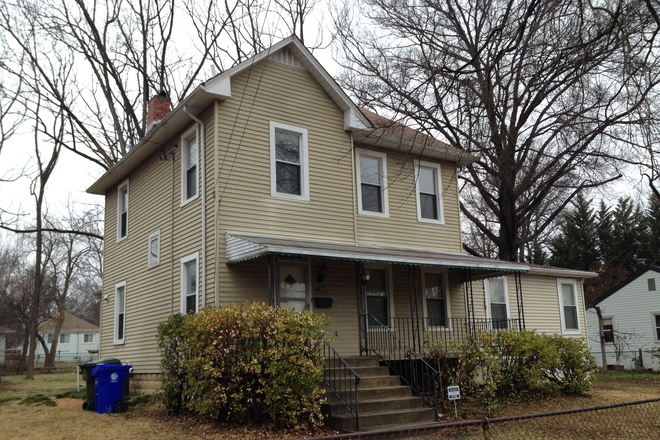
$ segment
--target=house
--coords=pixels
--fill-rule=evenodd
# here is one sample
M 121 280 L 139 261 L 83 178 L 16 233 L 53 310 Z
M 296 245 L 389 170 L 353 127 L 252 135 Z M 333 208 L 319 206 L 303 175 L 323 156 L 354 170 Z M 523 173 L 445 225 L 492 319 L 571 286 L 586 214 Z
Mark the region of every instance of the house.
M 586 338 L 582 280 L 596 274 L 473 257 L 463 254 L 456 170 L 474 159 L 460 150 L 356 106 L 297 38 L 291 37 L 203 83 L 170 112 L 170 102 L 163 92 L 150 101 L 147 122 L 151 129 L 143 140 L 87 190 L 105 197 L 104 273 L 100 357 L 116 357 L 133 365 L 132 386 L 145 391 L 157 386 L 160 357 L 155 339 L 157 325 L 174 313 L 195 312 L 206 306 L 253 301 L 327 314 L 335 352 L 349 363 L 361 355 L 384 356 L 371 338 L 386 334 L 405 342 L 408 353 L 422 350 L 425 335 L 434 340 L 462 337 L 479 329 L 524 328 Z
M 68 361 L 73 360 L 81 360 L 95 358 L 98 353 L 100 338 L 99 327 L 69 313 L 64 312 L 64 320 L 58 337 L 58 341 L 56 349 L 58 356 L 56 360 Z M 53 339 L 57 321 L 59 314 L 56 314 L 38 327 L 39 332 L 47 344 L 50 351 Z M 41 358 L 45 353 L 42 344 L 38 343 L 34 354 Z
M 6 361 L 5 353 L 7 346 L 7 336 L 15 334 L 15 331 L 11 329 L 3 327 L 0 327 L 0 365 L 4 365 Z
M 635 272 L 619 284 L 588 304 L 587 321 L 590 350 L 601 367 L 603 365 L 598 318 L 596 308 L 601 308 L 603 333 L 606 357 L 606 365 L 611 368 L 615 365 L 623 365 L 627 369 L 639 368 L 660 370 L 660 363 L 657 358 L 653 358 L 649 350 L 660 348 L 660 266 L 644 263 L 642 259 L 637 265 Z

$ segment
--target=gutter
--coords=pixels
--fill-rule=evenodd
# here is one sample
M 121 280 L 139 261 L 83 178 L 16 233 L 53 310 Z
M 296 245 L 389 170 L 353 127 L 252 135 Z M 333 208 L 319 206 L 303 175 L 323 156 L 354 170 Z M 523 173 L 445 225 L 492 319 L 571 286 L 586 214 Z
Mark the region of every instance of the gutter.
M 203 309 L 206 305 L 206 221 L 206 209 L 205 186 L 205 126 L 203 122 L 188 111 L 187 106 L 184 104 L 182 111 L 201 127 L 200 132 L 200 153 L 200 165 L 201 187 L 200 193 L 201 199 L 201 223 L 202 227 L 201 233 L 202 237 L 202 260 L 201 264 L 202 270 L 201 296 L 202 302 L 201 306 Z

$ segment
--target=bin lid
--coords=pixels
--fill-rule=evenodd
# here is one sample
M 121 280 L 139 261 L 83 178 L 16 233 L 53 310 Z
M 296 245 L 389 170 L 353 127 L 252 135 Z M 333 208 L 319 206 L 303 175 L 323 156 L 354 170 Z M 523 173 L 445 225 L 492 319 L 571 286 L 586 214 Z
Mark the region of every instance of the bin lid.
M 114 371 L 129 370 L 133 367 L 130 365 L 124 365 L 108 364 L 100 363 L 95 366 L 91 371 L 91 376 L 96 376 L 98 372 Z
M 78 364 L 79 367 L 84 368 L 90 368 L 94 367 L 99 364 L 103 363 L 104 364 L 110 364 L 121 365 L 121 361 L 119 359 L 113 358 L 104 358 L 106 359 L 102 359 L 83 363 Z

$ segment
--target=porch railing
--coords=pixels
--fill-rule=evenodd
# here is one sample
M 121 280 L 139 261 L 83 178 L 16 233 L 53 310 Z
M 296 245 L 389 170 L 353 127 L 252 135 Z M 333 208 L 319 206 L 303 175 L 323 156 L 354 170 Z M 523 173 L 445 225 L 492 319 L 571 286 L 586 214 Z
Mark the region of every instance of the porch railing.
M 513 330 L 522 330 L 522 322 L 518 319 L 491 319 L 483 318 L 479 319 L 457 318 L 437 318 L 421 317 L 417 318 L 401 317 L 401 318 L 388 318 L 388 328 L 404 343 L 419 353 L 423 353 L 425 342 L 429 344 L 445 343 L 449 342 L 462 343 L 466 341 L 469 335 L 485 331 L 493 331 L 506 329 Z M 367 329 L 373 328 L 373 322 L 367 322 Z
M 356 429 L 359 430 L 359 411 L 358 406 L 359 402 L 358 385 L 360 381 L 360 376 L 350 366 L 334 349 L 326 340 L 324 347 L 324 356 L 326 360 L 323 380 L 330 390 L 344 406 L 355 419 L 356 423 Z
M 361 318 L 367 329 L 367 340 L 368 354 L 373 354 L 377 356 L 396 374 L 400 376 L 401 380 L 409 386 L 417 396 L 421 396 L 428 405 L 435 409 L 436 421 L 437 419 L 437 386 L 439 378 L 438 372 L 416 352 L 396 335 L 390 328 L 371 315 L 363 315 Z

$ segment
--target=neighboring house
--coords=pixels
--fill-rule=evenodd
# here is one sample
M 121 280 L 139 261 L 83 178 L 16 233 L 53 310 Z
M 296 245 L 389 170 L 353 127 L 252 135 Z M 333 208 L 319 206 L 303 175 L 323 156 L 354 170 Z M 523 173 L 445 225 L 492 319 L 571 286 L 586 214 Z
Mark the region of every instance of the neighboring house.
M 233 302 L 259 301 L 297 310 L 306 309 L 329 316 L 333 348 L 343 357 L 377 354 L 367 340 L 375 328 L 394 333 L 412 349 L 419 351 L 424 339 L 463 338 L 467 332 L 479 329 L 522 328 L 586 338 L 582 280 L 596 274 L 473 257 L 463 255 L 456 171 L 473 159 L 458 149 L 355 106 L 299 40 L 293 36 L 199 86 L 169 113 L 170 102 L 162 93 L 149 103 L 147 124 L 151 129 L 143 140 L 87 190 L 105 197 L 104 277 L 101 325 L 101 357 L 116 357 L 133 365 L 131 385 L 147 389 L 156 385 L 160 359 L 155 328 L 172 314 L 195 312 L 208 305 L 222 306 Z
M 65 315 L 63 324 L 59 334 L 59 338 L 56 350 L 62 360 L 84 359 L 90 357 L 90 354 L 98 353 L 100 337 L 99 336 L 99 327 L 71 314 L 64 312 Z M 50 349 L 53 340 L 58 314 L 41 324 L 38 329 Z M 36 355 L 43 356 L 44 352 L 42 345 L 38 342 L 35 352 Z
M 587 319 L 589 342 L 591 351 L 600 366 L 602 366 L 602 354 L 597 313 L 595 307 L 599 307 L 602 314 L 607 365 L 611 368 L 615 365 L 624 365 L 626 369 L 642 368 L 660 370 L 660 362 L 652 357 L 648 350 L 660 348 L 660 266 L 639 262 L 635 272 L 619 284 L 588 304 Z
M 0 365 L 5 364 L 6 360 L 5 355 L 5 351 L 7 347 L 7 336 L 15 333 L 15 331 L 11 329 L 3 327 L 0 327 Z

